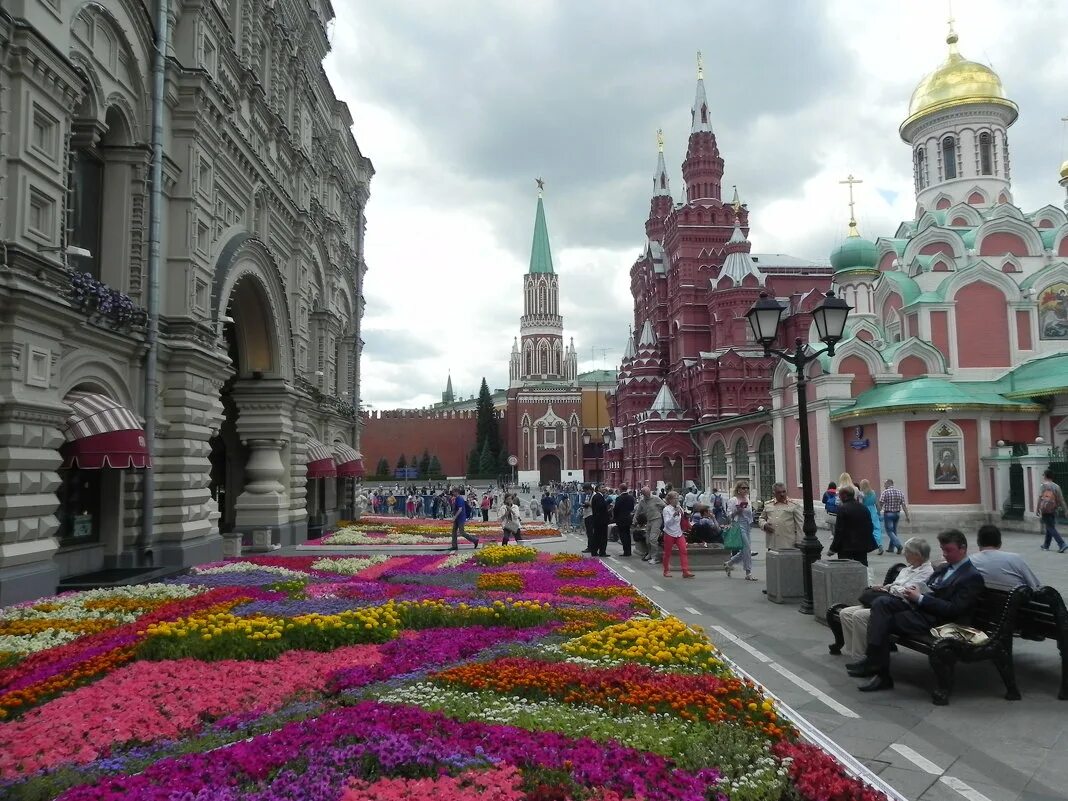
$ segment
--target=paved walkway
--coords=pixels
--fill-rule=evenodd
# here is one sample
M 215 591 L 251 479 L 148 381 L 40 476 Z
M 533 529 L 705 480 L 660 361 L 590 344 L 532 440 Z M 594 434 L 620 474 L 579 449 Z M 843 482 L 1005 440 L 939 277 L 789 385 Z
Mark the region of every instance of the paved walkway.
M 753 529 L 754 573 L 762 581 L 746 583 L 737 576 L 728 579 L 718 566 L 723 560 L 702 558 L 697 580 L 683 582 L 676 563 L 674 579 L 664 579 L 658 566 L 620 557 L 620 546 L 610 543 L 608 565 L 663 607 L 688 622 L 702 627 L 727 655 L 838 744 L 869 767 L 906 798 L 916 801 L 1063 801 L 1068 795 L 1068 703 L 1056 699 L 1061 664 L 1055 642 L 1017 642 L 1015 660 L 1023 701 L 1005 702 L 1003 685 L 992 663 L 958 666 L 955 692 L 948 707 L 935 707 L 930 700 L 931 674 L 925 657 L 906 651 L 893 654 L 894 691 L 866 694 L 855 689 L 862 682 L 848 677 L 843 666 L 847 658 L 828 655 L 827 644 L 833 639 L 824 625 L 798 612 L 796 606 L 771 604 L 761 592 L 764 587 L 763 533 Z M 1068 555 L 1040 551 L 1038 536 L 1010 535 L 1004 548 L 1024 554 L 1043 582 L 1068 591 Z M 872 555 L 873 570 L 880 578 L 899 557 Z M 585 536 L 572 538 L 571 551 L 583 549 Z

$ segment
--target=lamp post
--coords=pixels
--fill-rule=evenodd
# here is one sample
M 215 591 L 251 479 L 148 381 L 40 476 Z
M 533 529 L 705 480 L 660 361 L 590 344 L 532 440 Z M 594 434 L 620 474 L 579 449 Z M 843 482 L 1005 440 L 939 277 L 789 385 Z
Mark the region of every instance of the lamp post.
M 600 453 L 599 466 L 599 481 L 604 483 L 605 461 L 604 457 L 607 449 L 610 448 L 614 438 L 614 432 L 610 429 L 606 427 L 601 434 L 602 440 L 602 445 Z
M 813 597 L 812 566 L 822 553 L 822 545 L 816 536 L 817 528 L 814 511 L 808 424 L 806 367 L 824 353 L 833 356 L 836 344 L 842 339 L 847 319 L 852 307 L 829 291 L 823 301 L 812 313 L 820 340 L 826 347 L 821 350 L 809 350 L 807 344 L 799 337 L 795 339 L 793 352 L 771 347 L 777 338 L 784 307 L 764 292 L 746 315 L 755 338 L 763 348 L 765 356 L 773 354 L 795 367 L 799 426 L 801 483 L 803 495 L 803 529 L 804 537 L 802 542 L 804 597 L 799 609 L 801 614 L 813 614 Z
M 587 429 L 583 429 L 582 435 L 582 439 L 584 446 L 584 451 L 583 456 L 585 460 L 585 446 L 587 446 L 591 443 L 592 437 L 591 432 Z

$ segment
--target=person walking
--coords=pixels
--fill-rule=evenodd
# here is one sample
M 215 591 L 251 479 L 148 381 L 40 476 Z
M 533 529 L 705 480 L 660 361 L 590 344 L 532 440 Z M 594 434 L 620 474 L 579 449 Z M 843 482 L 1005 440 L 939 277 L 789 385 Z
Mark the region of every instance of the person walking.
M 1056 540 L 1059 554 L 1068 551 L 1068 546 L 1060 535 L 1056 527 L 1056 518 L 1058 511 L 1062 509 L 1068 514 L 1068 507 L 1061 487 L 1053 481 L 1053 473 L 1052 469 L 1046 469 L 1043 475 L 1044 479 L 1039 488 L 1039 496 L 1036 511 L 1040 518 L 1044 535 L 1042 550 L 1049 551 L 1052 541 Z
M 606 489 L 603 484 L 599 484 L 591 498 L 590 504 L 592 521 L 593 537 L 591 544 L 591 555 L 602 557 L 607 557 L 608 528 L 610 520 L 608 501 L 606 495 Z
M 467 520 L 470 509 L 469 505 L 461 490 L 453 489 L 451 493 L 453 510 L 452 543 L 450 550 L 454 551 L 458 550 L 458 536 L 462 536 L 474 545 L 477 550 L 479 542 L 478 537 L 466 534 L 464 526 Z
M 556 510 L 556 500 L 547 489 L 540 500 L 544 520 L 547 525 L 553 523 L 553 516 Z
M 873 531 L 873 542 L 877 550 L 879 555 L 883 555 L 881 524 L 878 508 L 878 496 L 874 491 L 868 479 L 862 479 L 859 486 L 859 494 L 858 498 L 864 505 L 872 519 Z
M 672 577 L 670 570 L 671 553 L 673 548 L 678 548 L 680 562 L 684 579 L 694 578 L 695 574 L 690 571 L 687 550 L 686 539 L 681 527 L 681 518 L 685 511 L 680 508 L 678 492 L 672 491 L 666 495 L 666 504 L 662 512 L 664 539 L 663 574 L 665 578 Z
M 902 543 L 898 536 L 898 525 L 902 513 L 904 514 L 907 522 L 911 522 L 908 510 L 903 492 L 894 485 L 893 479 L 886 479 L 884 483 L 884 489 L 879 498 L 878 507 L 882 514 L 883 522 L 883 528 L 888 538 L 888 544 L 887 549 L 902 554 Z
M 642 561 L 658 564 L 660 549 L 657 542 L 662 530 L 663 524 L 662 511 L 664 507 L 663 501 L 654 493 L 649 485 L 644 485 L 642 489 L 642 497 L 637 506 L 635 513 L 636 524 L 643 528 L 643 538 L 639 543 L 644 551 L 641 557 Z
M 480 508 L 483 522 L 488 522 L 490 509 L 492 505 L 493 500 L 489 492 L 484 493 L 480 504 Z
M 636 503 L 634 495 L 628 491 L 628 485 L 624 483 L 619 486 L 619 491 L 612 508 L 612 513 L 620 543 L 623 549 L 622 557 L 632 557 L 632 543 L 631 526 Z
M 506 493 L 500 507 L 499 516 L 502 526 L 502 545 L 509 545 L 510 537 L 514 536 L 517 543 L 523 542 L 521 531 L 521 511 L 517 502 L 517 498 L 510 493 Z
M 851 559 L 864 565 L 868 565 L 867 555 L 869 551 L 874 550 L 872 518 L 867 509 L 856 499 L 854 486 L 850 485 L 838 488 L 838 511 L 835 523 L 833 538 L 828 553 L 837 554 L 840 559 Z
M 563 492 L 560 496 L 557 507 L 557 528 L 563 531 L 564 529 L 571 530 L 571 524 L 570 520 L 571 510 L 571 504 L 569 495 Z
M 726 503 L 726 513 L 729 524 L 737 527 L 741 536 L 741 550 L 735 553 L 724 565 L 725 572 L 729 578 L 734 566 L 741 561 L 745 572 L 745 581 L 758 581 L 752 574 L 752 555 L 750 539 L 750 531 L 754 518 L 754 513 L 748 497 L 749 486 L 747 481 L 739 481 L 736 485 L 733 497 Z

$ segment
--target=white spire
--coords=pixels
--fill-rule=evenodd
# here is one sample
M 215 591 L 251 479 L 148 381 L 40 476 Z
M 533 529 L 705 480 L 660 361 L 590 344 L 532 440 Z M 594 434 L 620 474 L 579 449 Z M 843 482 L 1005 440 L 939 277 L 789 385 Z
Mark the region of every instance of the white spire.
M 671 196 L 669 183 L 664 156 L 664 139 L 662 129 L 658 129 L 657 133 L 658 151 L 658 158 L 656 171 L 653 179 L 654 189 L 653 196 Z
M 649 347 L 651 348 L 656 346 L 656 337 L 651 326 L 651 322 L 647 319 L 644 323 L 638 343 L 640 347 Z
M 730 277 L 734 285 L 740 285 L 747 275 L 753 275 L 762 286 L 765 282 L 765 278 L 748 252 L 740 250 L 735 250 L 727 255 L 720 276 L 726 276 Z M 746 244 L 747 240 L 736 223 L 728 245 Z
M 670 390 L 666 381 L 662 385 L 650 408 L 650 411 L 663 413 L 675 411 L 679 411 L 680 407 Z
M 628 334 L 626 347 L 622 357 L 624 362 L 634 359 L 636 355 L 634 343 L 633 331 L 628 326 Z
M 513 341 L 512 354 L 518 354 L 519 352 L 518 342 L 517 337 L 514 337 Z
M 712 131 L 710 110 L 708 105 L 703 78 L 703 64 L 700 50 L 697 55 L 697 65 L 698 73 L 695 100 L 692 110 L 692 120 L 691 133 Z

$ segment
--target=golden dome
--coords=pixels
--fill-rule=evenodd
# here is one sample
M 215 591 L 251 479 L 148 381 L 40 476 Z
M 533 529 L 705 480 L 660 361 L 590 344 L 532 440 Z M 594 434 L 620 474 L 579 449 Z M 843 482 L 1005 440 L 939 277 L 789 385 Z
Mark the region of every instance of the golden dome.
M 1060 177 L 1063 179 L 1068 179 L 1068 159 L 1061 164 L 1060 170 Z
M 1012 112 L 1009 124 L 1015 121 L 1019 110 L 1016 104 L 1007 98 L 1000 77 L 989 67 L 963 58 L 958 51 L 956 33 L 951 30 L 946 40 L 949 47 L 949 53 L 944 63 L 921 80 L 911 96 L 908 116 L 901 129 L 922 117 L 937 111 L 972 103 L 990 103 L 1004 106 Z

